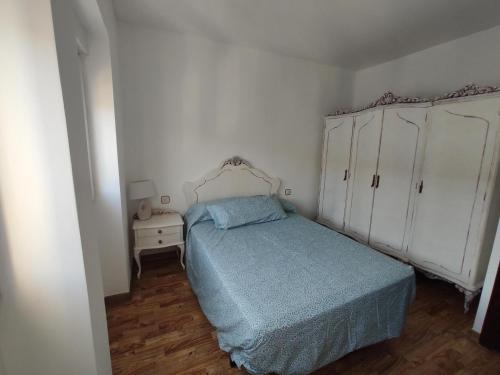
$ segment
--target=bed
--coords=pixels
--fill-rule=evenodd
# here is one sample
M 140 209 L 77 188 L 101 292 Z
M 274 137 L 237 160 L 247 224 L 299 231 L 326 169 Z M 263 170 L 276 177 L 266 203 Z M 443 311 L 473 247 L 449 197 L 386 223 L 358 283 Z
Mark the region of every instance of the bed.
M 217 229 L 206 211 L 206 203 L 216 199 L 236 196 L 271 195 L 278 191 L 280 180 L 270 177 L 238 158 L 233 158 L 199 180 L 185 185 L 185 192 L 191 207 L 186 214 L 187 230 L 187 246 L 186 257 L 188 278 L 205 315 L 216 329 L 220 348 L 228 353 L 236 364 L 253 374 L 307 374 L 359 348 L 399 336 L 403 327 L 408 307 L 415 294 L 415 278 L 413 268 L 378 252 L 292 212 L 288 212 L 285 219 L 243 226 L 226 230 Z

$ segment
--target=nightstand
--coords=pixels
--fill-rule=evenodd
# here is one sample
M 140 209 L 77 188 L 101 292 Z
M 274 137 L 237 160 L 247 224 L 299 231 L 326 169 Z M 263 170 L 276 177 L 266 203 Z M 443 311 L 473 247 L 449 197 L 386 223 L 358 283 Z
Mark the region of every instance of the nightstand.
M 180 214 L 176 213 L 166 213 L 168 214 L 154 215 L 149 219 L 145 220 L 134 220 L 133 227 L 135 237 L 134 256 L 138 266 L 138 272 L 137 277 L 140 278 L 141 272 L 141 261 L 140 256 L 142 251 L 148 249 L 158 249 L 173 246 L 178 246 L 180 250 L 180 263 L 184 270 L 184 254 L 185 248 L 183 238 L 183 227 L 184 223 Z

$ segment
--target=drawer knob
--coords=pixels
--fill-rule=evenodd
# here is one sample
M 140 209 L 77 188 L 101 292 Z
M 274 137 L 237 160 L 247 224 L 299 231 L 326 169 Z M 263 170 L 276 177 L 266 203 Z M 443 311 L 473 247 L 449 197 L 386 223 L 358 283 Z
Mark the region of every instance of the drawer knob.
M 161 244 L 164 242 L 162 240 L 158 240 L 158 243 Z
M 162 234 L 162 230 L 160 228 L 158 231 L 158 234 Z

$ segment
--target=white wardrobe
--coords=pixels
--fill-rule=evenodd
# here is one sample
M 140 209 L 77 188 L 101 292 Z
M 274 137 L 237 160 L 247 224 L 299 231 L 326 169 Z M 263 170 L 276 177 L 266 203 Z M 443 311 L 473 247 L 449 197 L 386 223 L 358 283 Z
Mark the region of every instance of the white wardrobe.
M 498 159 L 497 130 L 500 124 L 500 95 L 490 94 L 408 104 L 404 103 L 378 106 L 354 113 L 327 117 L 324 138 L 321 185 L 318 221 L 374 248 L 413 264 L 422 270 L 454 283 L 466 296 L 465 309 L 482 286 L 488 262 L 499 210 L 499 197 L 493 199 Z

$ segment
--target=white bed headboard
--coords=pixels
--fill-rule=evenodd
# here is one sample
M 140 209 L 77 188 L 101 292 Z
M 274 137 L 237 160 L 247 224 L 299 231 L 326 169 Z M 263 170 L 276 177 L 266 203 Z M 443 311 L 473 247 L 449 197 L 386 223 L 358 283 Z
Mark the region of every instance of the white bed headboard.
M 270 177 L 262 171 L 254 168 L 246 161 L 238 157 L 234 157 L 223 162 L 220 167 L 208 173 L 197 181 L 184 183 L 183 189 L 185 194 L 188 207 L 196 203 L 229 197 L 277 194 L 280 184 L 280 179 L 275 177 Z

